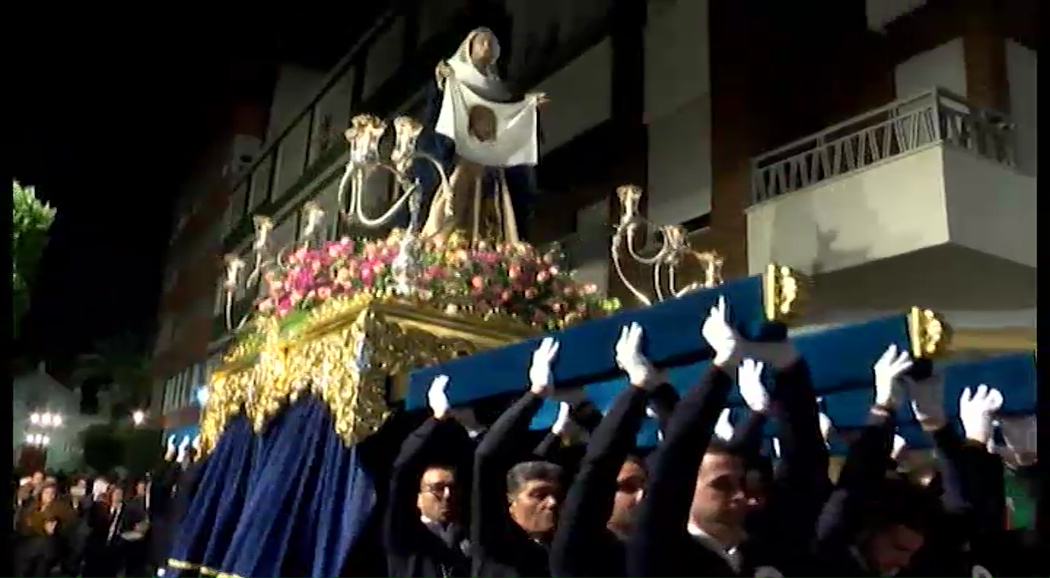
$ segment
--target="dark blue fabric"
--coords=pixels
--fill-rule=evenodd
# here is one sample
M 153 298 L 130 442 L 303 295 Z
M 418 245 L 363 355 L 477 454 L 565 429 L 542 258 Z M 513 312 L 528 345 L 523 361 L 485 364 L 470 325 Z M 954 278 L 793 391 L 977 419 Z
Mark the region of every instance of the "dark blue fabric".
M 255 435 L 246 419 L 240 416 L 233 418 L 212 453 L 199 490 L 177 536 L 171 558 L 219 571 L 244 576 L 338 576 L 352 545 L 360 535 L 376 501 L 375 486 L 361 464 L 357 448 L 347 447 L 336 433 L 326 404 L 313 396 L 304 396 L 277 415 L 261 435 Z
M 614 346 L 622 327 L 631 322 L 639 322 L 645 328 L 646 352 L 656 365 L 691 363 L 711 356 L 700 330 L 706 313 L 723 294 L 729 304 L 731 322 L 747 337 L 754 337 L 765 322 L 762 276 L 755 276 L 728 282 L 716 288 L 699 291 L 649 307 L 627 310 L 612 316 L 583 323 L 550 335 L 559 340 L 561 348 L 553 369 L 556 381 L 563 386 L 582 386 L 619 375 L 614 362 Z M 427 390 L 434 377 L 443 374 L 450 376 L 448 395 L 452 405 L 463 405 L 484 397 L 524 390 L 527 384 L 527 372 L 533 352 L 539 342 L 538 338 L 460 358 L 412 372 L 406 402 L 407 410 L 425 407 Z
M 222 506 L 222 500 L 231 481 L 237 480 L 242 474 L 243 460 L 246 439 L 242 432 L 246 429 L 250 432 L 247 422 L 243 416 L 236 416 L 230 421 L 225 434 L 221 436 L 209 457 L 199 487 L 176 533 L 169 558 L 194 564 L 201 564 L 207 551 L 217 515 Z
M 220 496 L 210 526 L 205 526 L 199 535 L 202 541 L 209 532 L 203 557 L 191 559 L 208 568 L 219 568 L 231 539 L 242 515 L 248 486 L 257 446 L 255 437 L 248 420 L 238 415 L 228 426 L 222 437 L 227 440 L 230 454 L 227 471 L 229 475 L 222 487 L 215 489 Z
M 355 448 L 346 447 L 335 431 L 329 411 L 322 401 L 311 396 L 306 396 L 287 408 L 273 420 L 256 451 L 261 460 L 254 462 L 243 511 L 218 570 L 244 576 L 332 576 L 338 574 L 354 541 L 360 534 L 375 504 L 376 496 L 371 478 L 364 470 Z

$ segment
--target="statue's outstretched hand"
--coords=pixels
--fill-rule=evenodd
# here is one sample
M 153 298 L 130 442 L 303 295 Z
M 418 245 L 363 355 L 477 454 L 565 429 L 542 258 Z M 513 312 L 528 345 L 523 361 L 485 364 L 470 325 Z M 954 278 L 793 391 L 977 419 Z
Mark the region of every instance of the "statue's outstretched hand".
M 538 107 L 547 103 L 550 101 L 546 94 L 546 93 L 540 92 L 526 94 L 526 97 L 531 103 Z
M 448 78 L 454 75 L 453 69 L 451 67 L 446 61 L 440 61 L 435 70 L 435 77 L 439 89 L 443 89 Z

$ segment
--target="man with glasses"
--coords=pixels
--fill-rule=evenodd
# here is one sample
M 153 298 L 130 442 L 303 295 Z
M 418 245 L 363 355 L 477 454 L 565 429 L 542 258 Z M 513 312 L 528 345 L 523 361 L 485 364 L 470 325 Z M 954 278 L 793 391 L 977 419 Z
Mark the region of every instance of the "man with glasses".
M 444 391 L 448 380 L 439 378 L 431 389 L 429 396 L 432 417 L 407 437 L 394 464 L 383 535 L 387 553 L 389 575 L 409 577 L 470 577 L 470 552 L 467 528 L 460 522 L 461 482 L 457 477 L 458 471 L 468 471 L 473 448 L 466 430 L 452 418 Z

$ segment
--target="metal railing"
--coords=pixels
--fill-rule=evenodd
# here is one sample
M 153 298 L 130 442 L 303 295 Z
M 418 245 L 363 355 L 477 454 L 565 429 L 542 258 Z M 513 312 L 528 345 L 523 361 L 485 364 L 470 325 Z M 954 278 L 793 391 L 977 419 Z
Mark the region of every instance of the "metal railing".
M 914 96 L 896 101 L 754 158 L 751 162 L 751 203 L 755 204 L 850 173 L 905 154 L 934 143 L 941 143 L 968 150 L 978 155 L 1009 166 L 1014 166 L 1013 126 L 1005 114 L 970 104 L 961 97 L 947 90 L 936 88 Z

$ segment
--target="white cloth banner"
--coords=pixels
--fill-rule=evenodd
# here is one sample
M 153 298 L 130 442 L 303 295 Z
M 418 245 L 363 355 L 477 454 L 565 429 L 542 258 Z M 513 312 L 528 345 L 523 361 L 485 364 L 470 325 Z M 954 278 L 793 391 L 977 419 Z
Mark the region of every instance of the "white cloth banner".
M 451 75 L 445 83 L 442 105 L 435 131 L 452 139 L 455 143 L 457 154 L 465 159 L 487 167 L 508 167 L 522 165 L 536 165 L 538 161 L 537 122 L 537 105 L 528 99 L 514 103 L 495 103 L 482 98 Z M 480 141 L 469 128 L 472 110 L 476 118 L 483 115 L 494 121 L 495 139 Z

